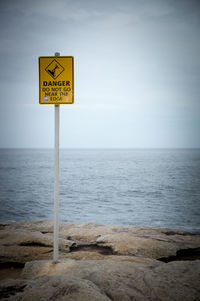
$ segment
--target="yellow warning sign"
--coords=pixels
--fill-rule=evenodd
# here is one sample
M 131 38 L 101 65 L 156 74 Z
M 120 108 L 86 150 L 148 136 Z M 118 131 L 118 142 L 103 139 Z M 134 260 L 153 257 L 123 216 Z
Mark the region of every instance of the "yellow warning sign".
M 39 104 L 74 104 L 74 58 L 71 56 L 60 56 L 58 57 L 53 56 L 49 57 L 39 57 Z

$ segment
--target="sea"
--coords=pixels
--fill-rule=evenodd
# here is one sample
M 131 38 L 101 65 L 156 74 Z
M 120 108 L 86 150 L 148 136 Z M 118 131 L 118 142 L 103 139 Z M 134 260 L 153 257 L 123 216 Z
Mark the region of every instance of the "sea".
M 135 225 L 172 228 L 200 233 L 200 149 L 60 149 L 59 220 L 76 223 L 95 222 L 107 224 Z M 54 151 L 50 149 L 0 149 L 0 222 L 6 222 L 28 220 L 53 219 L 54 158 Z

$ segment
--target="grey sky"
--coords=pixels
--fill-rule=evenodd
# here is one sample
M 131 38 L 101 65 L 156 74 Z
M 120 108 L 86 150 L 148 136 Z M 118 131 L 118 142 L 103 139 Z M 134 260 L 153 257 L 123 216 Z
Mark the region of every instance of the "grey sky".
M 200 127 L 200 62 L 199 58 L 200 48 L 200 1 L 169 0 L 111 1 L 98 1 L 38 0 L 32 1 L 0 0 L 0 7 L 0 114 L 0 147 L 53 147 L 54 106 L 39 106 L 38 99 L 38 56 L 49 56 L 58 51 L 63 55 L 73 55 L 75 59 L 75 105 L 61 105 L 61 134 L 60 141 L 61 147 L 200 147 L 199 131 Z

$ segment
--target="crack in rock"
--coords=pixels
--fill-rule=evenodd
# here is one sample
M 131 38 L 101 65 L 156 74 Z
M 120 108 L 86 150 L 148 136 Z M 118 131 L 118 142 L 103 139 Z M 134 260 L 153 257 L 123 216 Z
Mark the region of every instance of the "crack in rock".
M 199 260 L 200 258 L 200 248 L 191 248 L 189 249 L 182 249 L 177 251 L 175 256 L 163 257 L 158 259 L 158 260 L 166 263 L 174 261 L 185 261 L 190 260 L 188 261 Z
M 25 287 L 26 287 L 26 285 L 22 285 L 18 287 L 12 286 L 7 287 L 1 290 L 1 298 L 7 298 L 11 296 L 13 296 L 20 292 L 23 292 Z
M 18 245 L 20 246 L 24 246 L 37 247 L 52 247 L 52 245 L 46 244 L 39 242 L 29 241 L 31 242 L 22 242 Z
M 96 244 L 80 244 L 82 245 L 73 244 L 70 248 L 70 252 L 84 251 L 95 252 L 99 253 L 103 255 L 116 255 L 116 254 L 111 247 L 107 246 L 100 246 Z

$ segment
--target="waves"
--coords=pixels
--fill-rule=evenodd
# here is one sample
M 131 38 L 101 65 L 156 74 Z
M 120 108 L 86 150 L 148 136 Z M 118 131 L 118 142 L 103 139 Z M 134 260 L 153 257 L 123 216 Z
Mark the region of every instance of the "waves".
M 61 150 L 60 157 L 60 219 L 69 222 L 88 222 L 92 221 L 113 224 L 133 224 L 177 228 L 192 231 L 200 231 L 200 150 L 171 150 L 167 149 L 159 150 L 148 150 Z M 53 219 L 53 150 L 12 150 L 0 150 L 0 191 L 1 221 L 49 219 Z

